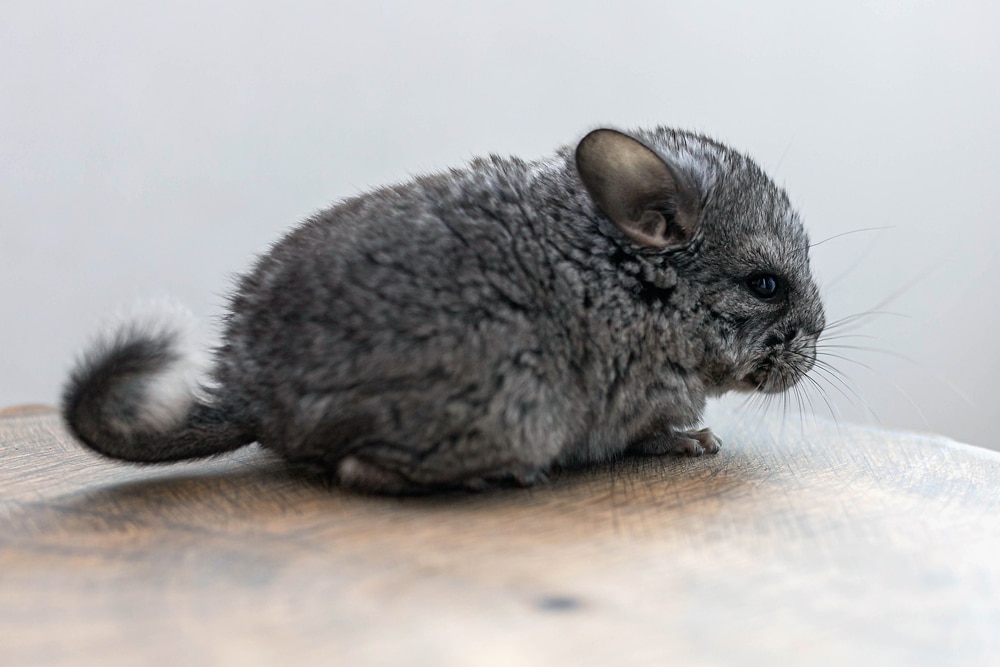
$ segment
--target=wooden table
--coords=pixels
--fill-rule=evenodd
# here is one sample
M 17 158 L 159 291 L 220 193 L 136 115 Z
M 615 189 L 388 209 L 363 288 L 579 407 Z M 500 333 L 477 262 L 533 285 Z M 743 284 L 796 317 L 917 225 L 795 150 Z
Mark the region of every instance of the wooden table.
M 71 443 L 52 411 L 0 415 L 0 665 L 306 665 L 310 664 L 487 665 L 752 665 L 797 664 L 1000 665 L 1000 454 L 937 438 L 820 423 L 806 426 L 732 421 L 717 428 L 727 445 L 719 455 L 699 458 L 631 459 L 555 477 L 550 484 L 532 489 L 400 499 L 350 495 L 296 474 L 254 447 L 213 461 L 162 467 L 134 467 L 101 460 Z

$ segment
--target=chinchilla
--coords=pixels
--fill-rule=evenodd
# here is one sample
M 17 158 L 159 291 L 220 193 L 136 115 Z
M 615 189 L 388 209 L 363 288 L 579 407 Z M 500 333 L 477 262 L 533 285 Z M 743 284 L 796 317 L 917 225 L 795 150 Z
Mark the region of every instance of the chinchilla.
M 223 336 L 207 374 L 192 378 L 179 325 L 129 323 L 99 340 L 77 363 L 63 391 L 63 418 L 79 440 L 106 456 L 136 462 L 163 462 L 214 455 L 256 442 L 294 462 L 330 472 L 347 488 L 392 493 L 504 483 L 532 484 L 552 469 L 632 453 L 697 455 L 720 448 L 711 430 L 697 428 L 707 397 L 731 391 L 781 393 L 811 370 L 825 320 L 821 299 L 810 272 L 807 234 L 786 196 L 749 157 L 700 134 L 659 128 L 626 132 L 600 128 L 550 157 L 533 162 L 492 156 L 455 170 L 372 191 L 320 211 L 279 240 L 238 282 L 225 314 Z

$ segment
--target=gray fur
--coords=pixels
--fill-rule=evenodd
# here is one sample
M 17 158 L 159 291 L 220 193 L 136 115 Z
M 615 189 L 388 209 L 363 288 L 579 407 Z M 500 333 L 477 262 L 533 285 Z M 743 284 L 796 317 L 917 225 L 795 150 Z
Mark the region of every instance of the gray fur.
M 255 440 L 290 459 L 336 473 L 343 485 L 393 493 L 453 485 L 476 487 L 497 480 L 531 483 L 553 467 L 606 459 L 627 452 L 697 454 L 719 448 L 708 430 L 686 432 L 695 427 L 708 397 L 729 391 L 784 391 L 813 367 L 816 340 L 825 325 L 821 299 L 809 271 L 808 239 L 785 194 L 747 157 L 704 136 L 662 128 L 628 133 L 592 134 L 553 157 L 530 163 L 515 158 L 480 158 L 467 167 L 366 193 L 315 215 L 274 245 L 238 283 L 204 398 L 175 427 L 129 431 L 124 438 L 107 424 L 130 416 L 142 424 L 142 381 L 171 361 L 172 341 L 132 333 L 82 361 L 66 389 L 64 413 L 71 429 L 87 444 L 108 455 L 130 460 L 170 460 L 228 450 Z M 637 139 L 667 166 L 640 170 L 644 174 L 668 174 L 659 196 L 647 196 L 658 175 L 639 185 L 615 183 L 615 159 L 644 152 L 627 147 Z M 767 302 L 745 284 L 748 277 L 766 273 L 785 277 L 787 289 Z

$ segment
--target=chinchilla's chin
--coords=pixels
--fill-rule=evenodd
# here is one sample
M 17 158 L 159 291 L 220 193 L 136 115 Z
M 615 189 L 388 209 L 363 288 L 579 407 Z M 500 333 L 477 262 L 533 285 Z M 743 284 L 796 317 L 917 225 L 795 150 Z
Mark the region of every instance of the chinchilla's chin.
M 715 384 L 706 385 L 705 393 L 707 397 L 716 398 L 732 392 L 747 394 L 756 392 L 760 389 L 757 384 L 745 378 L 733 378 L 728 381 Z
M 762 361 L 749 373 L 740 380 L 741 391 L 757 392 L 767 394 L 773 394 L 780 393 L 789 389 L 800 381 L 812 368 L 814 361 L 796 358 L 792 362 L 783 355 L 776 358 L 769 358 Z
M 797 376 L 790 379 L 781 378 L 773 382 L 769 382 L 757 387 L 755 391 L 766 394 L 775 394 L 783 392 L 795 385 L 801 378 L 801 376 Z

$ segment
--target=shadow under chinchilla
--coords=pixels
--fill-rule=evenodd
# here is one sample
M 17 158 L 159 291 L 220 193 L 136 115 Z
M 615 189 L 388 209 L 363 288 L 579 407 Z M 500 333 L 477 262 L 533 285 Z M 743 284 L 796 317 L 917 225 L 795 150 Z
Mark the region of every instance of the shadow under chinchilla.
M 498 530 L 518 543 L 539 545 L 557 540 L 636 532 L 681 533 L 733 508 L 759 487 L 768 473 L 736 447 L 716 455 L 693 458 L 682 457 L 628 456 L 596 465 L 554 471 L 547 480 L 529 488 L 498 486 L 479 491 L 447 489 L 442 492 L 410 496 L 365 495 L 338 488 L 328 476 L 311 472 L 264 453 L 240 460 L 237 467 L 200 473 L 169 473 L 73 493 L 16 507 L 7 515 L 2 539 L 39 553 L 124 558 L 139 552 L 161 559 L 189 548 L 228 553 L 248 549 L 276 558 L 298 558 L 304 553 L 354 548 L 350 542 L 411 540 L 433 546 L 436 540 L 477 549 L 494 541 Z

